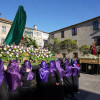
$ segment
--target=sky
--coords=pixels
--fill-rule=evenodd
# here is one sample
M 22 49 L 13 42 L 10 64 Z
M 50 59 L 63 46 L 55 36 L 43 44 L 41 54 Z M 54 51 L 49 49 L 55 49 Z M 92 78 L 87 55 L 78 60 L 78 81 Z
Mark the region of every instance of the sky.
M 23 6 L 25 10 L 27 15 L 26 26 L 27 27 L 33 28 L 34 25 L 37 25 L 37 29 L 43 31 L 47 32 L 51 32 L 68 26 L 79 23 L 80 22 L 90 19 L 95 17 L 100 16 L 100 0 L 0 0 L 0 11 L 1 15 L 0 18 L 4 18 L 13 21 L 16 14 L 17 10 L 20 4 L 21 5 Z

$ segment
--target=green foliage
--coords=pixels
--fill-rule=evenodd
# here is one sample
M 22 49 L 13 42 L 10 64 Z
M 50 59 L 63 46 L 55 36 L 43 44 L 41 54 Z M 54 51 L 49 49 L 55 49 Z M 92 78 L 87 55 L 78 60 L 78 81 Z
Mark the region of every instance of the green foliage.
M 23 43 L 25 44 L 25 45 L 29 47 L 29 46 L 33 45 L 34 48 L 38 48 L 38 44 L 37 44 L 35 39 L 34 41 L 32 34 L 30 35 L 24 35 L 24 39 L 27 41 Z
M 79 51 L 83 53 L 84 55 L 90 53 L 90 46 L 86 45 L 82 45 L 79 49 Z
M 76 49 L 77 49 L 77 41 L 70 39 L 66 39 L 62 41 L 61 40 L 60 46 L 62 50 L 66 50 L 67 52 L 71 52 Z
M 54 53 L 60 53 L 61 50 L 60 45 L 60 40 L 59 42 L 57 38 L 54 38 L 54 40 L 53 49 Z

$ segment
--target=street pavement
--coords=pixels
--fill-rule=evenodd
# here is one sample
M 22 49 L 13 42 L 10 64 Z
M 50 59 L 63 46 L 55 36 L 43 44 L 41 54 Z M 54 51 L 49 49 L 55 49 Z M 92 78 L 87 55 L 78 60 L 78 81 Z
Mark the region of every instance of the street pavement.
M 75 94 L 75 96 L 77 99 L 78 100 L 100 100 L 100 75 L 96 75 L 82 74 L 81 72 L 81 76 L 79 80 L 79 92 Z

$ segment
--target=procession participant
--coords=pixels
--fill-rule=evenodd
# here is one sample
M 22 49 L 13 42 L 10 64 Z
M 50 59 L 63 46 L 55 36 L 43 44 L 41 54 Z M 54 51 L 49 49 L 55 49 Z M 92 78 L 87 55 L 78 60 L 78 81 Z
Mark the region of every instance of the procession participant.
M 48 75 L 49 81 L 49 88 L 50 96 L 48 98 L 51 100 L 63 100 L 62 94 L 59 93 L 61 93 L 60 90 L 59 91 L 57 86 L 59 86 L 60 80 L 60 74 L 57 68 L 56 67 L 55 61 L 53 60 L 54 61 L 50 61 L 49 70 L 49 77 Z
M 47 69 L 47 65 L 45 61 L 42 61 L 41 64 L 41 68 L 39 70 L 39 80 L 40 78 L 39 82 L 40 94 L 41 94 L 40 97 L 45 100 L 48 100 L 48 94 L 49 96 L 48 90 L 49 92 L 48 88 L 49 86 L 48 82 L 49 70 Z
M 95 55 L 96 55 L 96 45 L 95 47 L 96 41 L 94 41 L 94 42 L 91 49 L 92 49 L 92 54 Z
M 34 86 L 36 86 L 35 75 L 32 71 L 31 63 L 27 60 L 26 61 L 25 59 L 24 64 L 21 71 L 22 76 L 21 79 L 22 84 L 21 89 L 21 95 L 24 96 L 24 97 L 29 99 L 30 98 L 31 100 L 32 94 L 33 90 L 32 92 L 33 88 L 37 88 Z
M 60 80 L 62 80 L 64 73 L 65 72 L 63 68 L 61 68 L 60 63 L 60 62 L 61 61 L 57 60 L 55 61 L 56 67 L 58 70 L 60 74 Z
M 63 82 L 63 77 L 65 72 L 63 68 L 61 68 L 60 63 L 60 62 L 61 61 L 57 60 L 54 62 L 56 63 L 56 67 L 58 70 L 60 74 L 60 83 L 57 87 L 58 91 L 57 89 L 58 93 L 59 91 L 60 97 L 58 97 L 63 99 L 63 86 L 62 88 Z
M 72 74 L 73 84 L 74 88 L 74 92 L 78 92 L 79 84 L 80 71 L 80 69 L 77 65 L 77 61 L 73 61 Z
M 13 59 L 11 60 L 10 60 L 8 64 L 7 69 L 10 67 L 11 63 L 17 62 L 17 60 Z
M 64 85 L 63 90 L 64 88 L 65 97 L 72 99 L 74 98 L 74 93 L 73 86 L 72 73 L 72 67 L 70 63 L 69 64 L 68 60 L 65 60 L 65 66 L 64 70 L 65 68 L 65 73 L 63 79 Z
M 78 63 L 78 53 L 76 52 L 74 52 L 73 55 L 71 62 L 72 64 L 75 59 Z
M 5 76 L 4 69 L 4 65 L 2 60 L 0 58 L 0 100 L 7 100 L 8 96 L 8 89 Z
M 19 96 L 20 84 L 20 80 L 21 78 L 19 66 L 17 62 L 12 62 L 9 67 L 7 71 L 7 77 L 6 75 L 8 87 L 9 93 L 9 100 L 14 100 L 18 98 Z

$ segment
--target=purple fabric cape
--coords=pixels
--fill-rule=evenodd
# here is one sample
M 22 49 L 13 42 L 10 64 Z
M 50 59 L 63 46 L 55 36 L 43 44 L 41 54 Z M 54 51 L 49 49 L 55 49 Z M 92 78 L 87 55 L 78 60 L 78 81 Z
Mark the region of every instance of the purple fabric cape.
M 10 65 L 10 66 L 7 72 L 7 81 L 10 91 L 14 91 L 18 86 L 20 82 L 21 77 L 20 72 L 19 66 L 17 62 L 12 62 Z
M 73 66 L 77 68 L 79 72 L 80 69 L 77 65 L 77 61 L 75 60 L 73 60 Z
M 60 61 L 58 60 L 56 60 L 55 63 L 56 63 L 56 67 L 58 70 L 60 74 L 60 79 L 62 79 L 64 75 L 65 72 L 64 69 L 62 69 L 60 65 Z
M 45 61 L 42 61 L 41 64 L 41 68 L 39 70 L 39 75 L 42 82 L 45 83 L 47 81 L 49 72 L 47 68 L 47 65 Z
M 72 75 L 74 76 L 78 75 L 78 68 L 74 67 L 72 69 Z
M 50 61 L 49 71 L 50 71 L 52 77 L 53 77 L 57 69 L 56 66 L 54 59 L 53 61 Z
M 72 67 L 68 61 L 69 60 L 65 60 L 65 75 L 63 76 L 70 77 L 72 76 Z
M 4 67 L 3 62 L 0 58 L 0 87 L 4 78 Z
M 22 74 L 26 72 L 27 69 L 30 69 L 31 70 L 31 63 L 29 61 L 25 60 L 24 63 L 24 65 L 22 69 Z M 34 73 L 32 71 L 30 71 L 27 77 L 27 80 L 32 80 L 34 76 Z
M 8 66 L 12 63 L 16 62 L 18 61 L 14 59 L 9 61 Z

